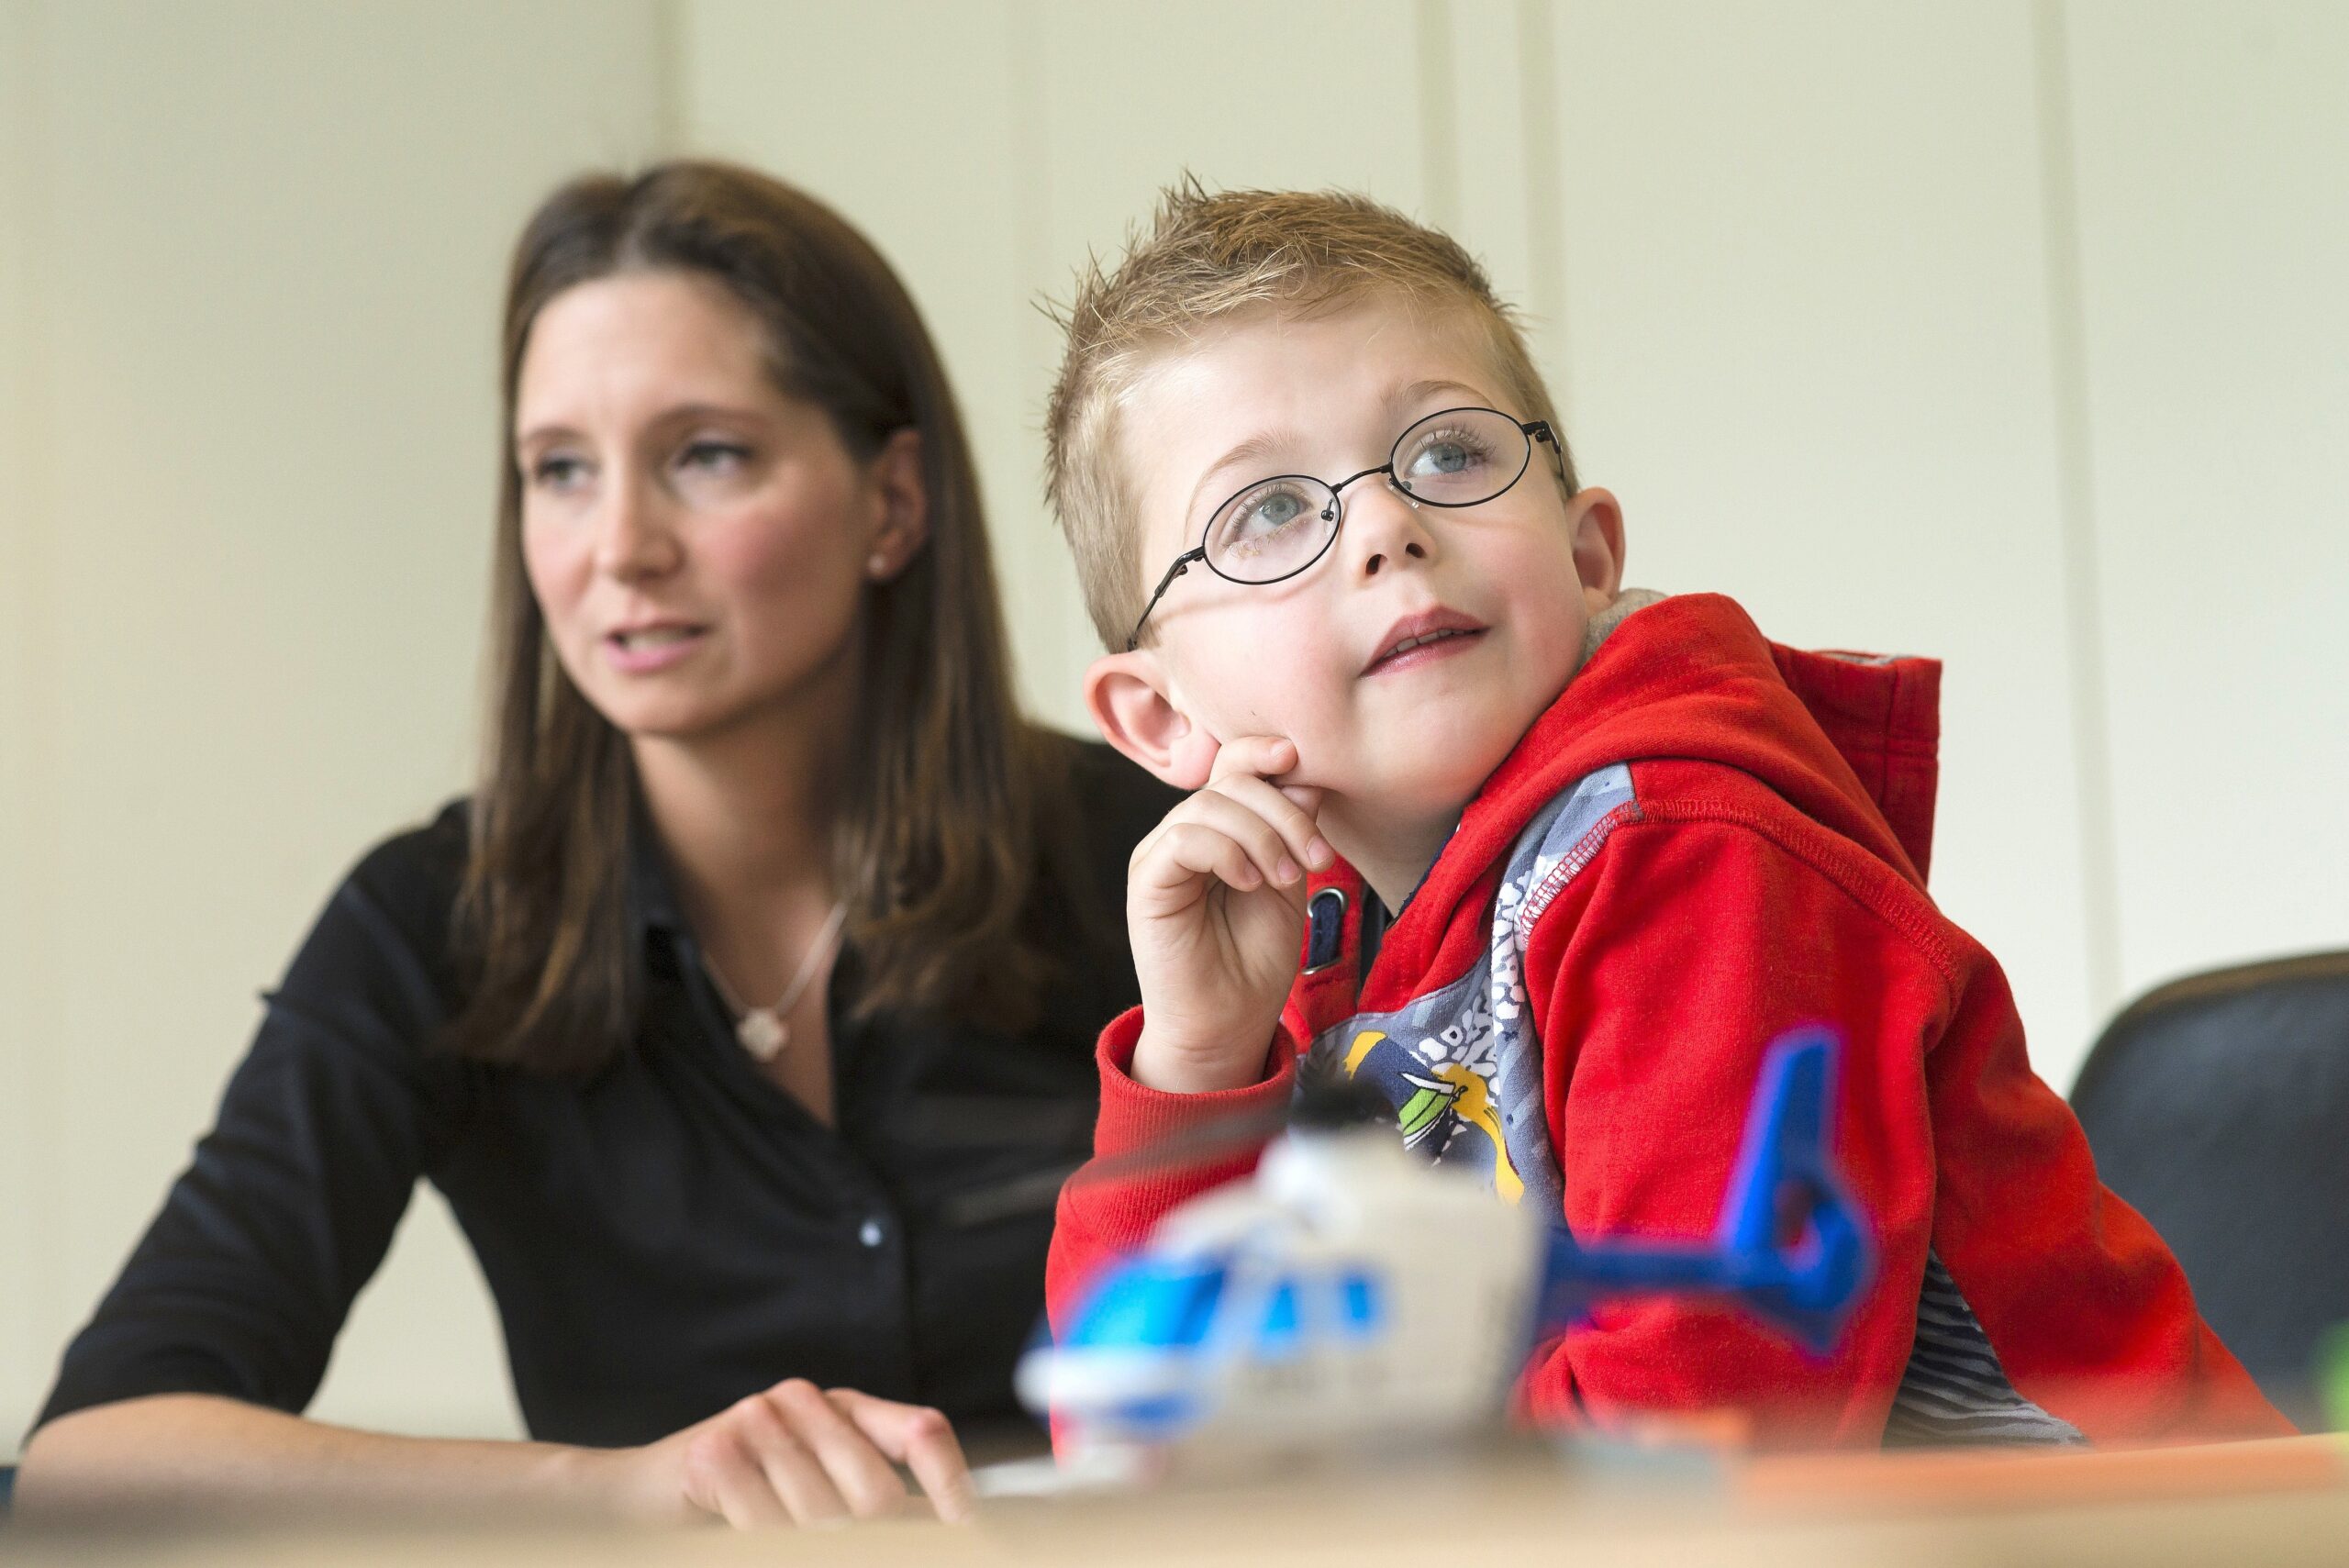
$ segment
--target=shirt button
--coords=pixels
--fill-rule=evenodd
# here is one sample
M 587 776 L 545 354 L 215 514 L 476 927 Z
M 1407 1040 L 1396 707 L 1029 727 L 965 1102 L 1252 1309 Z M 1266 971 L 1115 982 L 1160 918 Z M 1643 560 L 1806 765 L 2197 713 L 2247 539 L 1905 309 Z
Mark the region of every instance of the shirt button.
M 862 1226 L 858 1233 L 858 1238 L 862 1244 L 868 1248 L 877 1248 L 882 1244 L 885 1235 L 883 1227 L 877 1219 L 867 1219 Z

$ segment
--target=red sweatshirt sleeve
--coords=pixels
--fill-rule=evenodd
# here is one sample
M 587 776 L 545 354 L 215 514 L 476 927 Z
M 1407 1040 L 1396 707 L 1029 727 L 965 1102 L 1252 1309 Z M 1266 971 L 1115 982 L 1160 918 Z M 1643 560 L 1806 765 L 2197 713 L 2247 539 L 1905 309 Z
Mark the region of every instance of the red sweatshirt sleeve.
M 1823 1021 L 1841 1032 L 1834 1151 L 1877 1247 L 1877 1275 L 1831 1354 L 1815 1358 L 1767 1326 L 1735 1311 L 1675 1300 L 1609 1306 L 1536 1355 L 1520 1392 L 1528 1414 L 1542 1423 L 1609 1422 L 1626 1414 L 1741 1409 L 1762 1444 L 1877 1442 L 1908 1359 L 1934 1213 L 1933 1140 L 1923 1060 L 1951 1016 L 1951 988 L 1911 936 L 1813 864 L 1753 828 L 1722 821 L 1645 821 L 1619 828 L 1598 858 L 1542 916 L 1528 952 L 1528 992 L 1544 1043 L 1545 1095 L 1564 1171 L 1565 1219 L 1577 1234 L 1701 1239 L 1718 1218 L 1765 1047 L 1790 1027 Z
M 1679 1304 L 1642 1303 L 1603 1310 L 1538 1355 L 1522 1389 L 1529 1414 L 1550 1422 L 1736 1407 L 1765 1443 L 1877 1442 L 1913 1344 L 1927 1251 L 1938 1251 L 2018 1391 L 2098 1440 L 2271 1435 L 2291 1430 L 2198 1316 L 2182 1271 L 2143 1219 L 2099 1185 L 2077 1119 L 2029 1067 L 2020 1019 L 1998 966 L 1902 878 L 1806 822 L 1701 806 L 1657 810 L 1616 832 L 1599 857 L 1542 918 L 1528 953 L 1528 991 L 1545 1045 L 1545 1096 L 1564 1169 L 1564 1217 L 1576 1232 L 1701 1237 L 1716 1218 L 1764 1050 L 1789 1027 L 1826 1022 L 1842 1034 L 1835 1151 L 1877 1247 L 1877 1274 L 1835 1351 L 1820 1360 L 1750 1318 Z
M 1061 1193 L 1046 1270 L 1047 1311 L 1055 1336 L 1061 1333 L 1088 1283 L 1105 1262 L 1140 1247 L 1162 1216 L 1189 1198 L 1252 1173 L 1258 1152 L 1250 1149 L 1121 1176 L 1097 1179 L 1091 1162 L 1073 1175 Z M 1264 1080 L 1248 1087 L 1212 1093 L 1174 1095 L 1136 1083 L 1128 1071 L 1141 1032 L 1142 1010 L 1136 1006 L 1105 1028 L 1097 1051 L 1102 1093 L 1094 1141 L 1094 1161 L 1148 1150 L 1230 1117 L 1271 1111 L 1286 1104 L 1293 1092 L 1295 1047 L 1285 1029 L 1274 1041 Z

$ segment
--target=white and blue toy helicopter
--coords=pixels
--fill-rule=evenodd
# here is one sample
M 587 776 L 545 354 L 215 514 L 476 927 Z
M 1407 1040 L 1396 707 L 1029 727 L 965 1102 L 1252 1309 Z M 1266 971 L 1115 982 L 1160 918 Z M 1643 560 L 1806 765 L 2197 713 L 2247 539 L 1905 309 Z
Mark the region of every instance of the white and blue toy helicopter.
M 1254 1179 L 1209 1193 L 1168 1213 L 1145 1249 L 1097 1279 L 1059 1343 L 1031 1350 L 1018 1369 L 1022 1399 L 1057 1422 L 1065 1458 L 1115 1471 L 1212 1453 L 1216 1458 L 1359 1444 L 1365 1433 L 1402 1443 L 1497 1427 L 1529 1350 L 1610 1297 L 1661 1295 L 1709 1296 L 1757 1315 L 1819 1353 L 1829 1350 L 1873 1271 L 1870 1241 L 1829 1156 L 1834 1040 L 1816 1028 L 1783 1036 L 1767 1054 L 1717 1229 L 1703 1243 L 1575 1237 L 1554 1218 L 1504 1204 L 1473 1179 L 1409 1155 L 1389 1129 L 1292 1129 L 1267 1147 Z

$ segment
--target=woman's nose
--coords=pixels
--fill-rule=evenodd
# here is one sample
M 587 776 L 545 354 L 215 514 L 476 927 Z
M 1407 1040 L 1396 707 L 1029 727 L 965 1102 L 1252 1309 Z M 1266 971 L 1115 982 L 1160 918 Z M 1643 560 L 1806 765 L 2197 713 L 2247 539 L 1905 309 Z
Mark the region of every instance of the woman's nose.
M 678 541 L 663 502 L 651 487 L 626 474 L 607 492 L 596 533 L 596 565 L 600 572 L 624 582 L 661 575 L 675 567 L 680 553 Z
M 1364 485 L 1349 501 L 1342 536 L 1360 576 L 1371 577 L 1403 561 L 1424 562 L 1434 559 L 1437 545 L 1421 506 L 1390 478 L 1384 479 L 1375 487 Z

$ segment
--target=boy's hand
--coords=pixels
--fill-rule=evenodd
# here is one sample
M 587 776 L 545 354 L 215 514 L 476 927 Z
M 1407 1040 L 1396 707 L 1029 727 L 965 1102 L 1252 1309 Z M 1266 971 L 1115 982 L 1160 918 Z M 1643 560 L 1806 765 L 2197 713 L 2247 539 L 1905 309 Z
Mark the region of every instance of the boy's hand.
M 1325 869 L 1336 857 L 1315 826 L 1320 792 L 1267 782 L 1298 765 L 1295 746 L 1282 738 L 1248 737 L 1221 745 L 1208 784 L 1175 807 L 1137 848 L 1130 863 L 1128 918 L 1145 1018 L 1130 1070 L 1137 1083 L 1183 1094 L 1241 1087 L 1257 1081 L 1300 958 L 1308 869 Z

